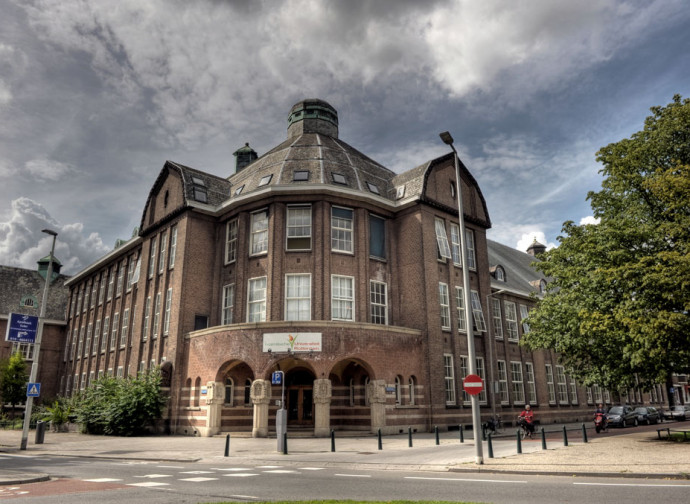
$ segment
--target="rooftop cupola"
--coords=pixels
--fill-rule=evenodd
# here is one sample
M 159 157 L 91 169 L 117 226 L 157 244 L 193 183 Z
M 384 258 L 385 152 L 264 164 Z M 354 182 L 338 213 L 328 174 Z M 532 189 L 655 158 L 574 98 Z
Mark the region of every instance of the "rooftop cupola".
M 529 254 L 536 257 L 540 254 L 544 253 L 546 250 L 546 246 L 538 242 L 535 237 L 532 244 L 528 247 L 527 252 Z
M 235 173 L 239 172 L 248 165 L 258 158 L 258 154 L 249 146 L 249 143 L 245 143 L 245 145 L 234 152 L 233 154 L 236 158 L 236 168 Z
M 45 279 L 47 274 L 48 269 L 50 260 L 50 255 L 42 258 L 37 261 L 38 267 L 38 271 L 39 275 Z M 51 282 L 55 280 L 60 273 L 61 268 L 62 264 L 53 254 L 52 259 L 52 275 Z
M 306 99 L 294 105 L 291 110 L 288 119 L 288 139 L 309 133 L 316 133 L 338 138 L 338 118 L 337 111 L 329 104 L 323 100 L 315 99 Z

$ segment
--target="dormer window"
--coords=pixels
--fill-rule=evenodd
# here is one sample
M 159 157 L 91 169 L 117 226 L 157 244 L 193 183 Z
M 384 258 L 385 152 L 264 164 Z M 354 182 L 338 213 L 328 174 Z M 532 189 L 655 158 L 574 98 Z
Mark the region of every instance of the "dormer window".
M 403 185 L 401 186 L 396 188 L 396 199 L 400 199 L 404 197 L 405 193 L 405 185 Z
M 347 181 L 344 175 L 343 175 L 339 173 L 332 173 L 333 182 L 337 184 L 346 185 L 347 185 Z
M 380 194 L 379 188 L 375 185 L 368 182 L 366 183 L 369 190 L 371 192 L 378 195 Z
M 497 280 L 505 282 L 505 273 L 504 269 L 500 266 L 498 266 L 495 271 L 495 277 Z
M 539 284 L 539 293 L 541 294 L 545 294 L 546 292 L 547 285 L 546 281 L 542 279 Z
M 242 192 L 244 187 L 244 185 L 242 185 L 235 190 L 234 194 L 235 196 L 239 196 Z
M 259 187 L 264 186 L 269 184 L 272 178 L 272 174 L 262 177 L 258 185 Z
M 207 203 L 207 192 L 204 180 L 198 177 L 192 177 L 193 189 L 193 198 L 197 201 L 204 203 Z
M 309 179 L 309 171 L 303 170 L 299 170 L 301 171 L 295 171 L 293 174 L 293 181 L 308 181 Z

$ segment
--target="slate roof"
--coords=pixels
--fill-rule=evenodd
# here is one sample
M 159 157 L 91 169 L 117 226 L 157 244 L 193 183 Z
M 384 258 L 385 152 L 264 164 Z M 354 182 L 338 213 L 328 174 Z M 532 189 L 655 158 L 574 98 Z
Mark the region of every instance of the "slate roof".
M 505 289 L 510 292 L 528 296 L 532 293 L 539 293 L 539 284 L 542 279 L 549 281 L 546 277 L 535 269 L 532 265 L 532 263 L 539 260 L 531 255 L 500 243 L 487 239 L 489 262 L 492 271 L 498 264 L 504 268 L 506 281 L 499 281 L 492 277 L 491 282 L 492 290 Z
M 0 310 L 0 314 L 4 316 L 11 312 L 39 316 L 40 308 L 45 280 L 37 271 L 7 266 L 0 266 Z M 46 312 L 46 318 L 56 320 L 66 320 L 66 312 L 69 296 L 69 289 L 64 286 L 69 277 L 59 274 L 51 284 L 48 296 L 48 304 Z M 23 297 L 30 295 L 38 301 L 35 307 L 20 306 L 20 302 Z

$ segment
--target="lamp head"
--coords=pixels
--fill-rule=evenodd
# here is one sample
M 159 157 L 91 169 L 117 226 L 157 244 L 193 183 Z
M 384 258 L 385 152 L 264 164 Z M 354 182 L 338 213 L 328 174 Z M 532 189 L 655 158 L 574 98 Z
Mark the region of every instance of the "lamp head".
M 451 134 L 447 131 L 439 134 L 440 137 L 445 144 L 449 145 L 453 145 L 454 140 Z
M 48 229 L 43 229 L 42 232 L 48 234 L 52 236 L 57 236 L 58 234 L 58 233 L 52 230 Z

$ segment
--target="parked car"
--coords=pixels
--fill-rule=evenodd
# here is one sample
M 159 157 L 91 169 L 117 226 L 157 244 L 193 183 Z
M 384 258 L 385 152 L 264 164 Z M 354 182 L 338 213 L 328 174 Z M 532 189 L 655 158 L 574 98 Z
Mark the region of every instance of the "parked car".
M 660 420 L 660 413 L 656 408 L 652 407 L 643 407 L 645 406 L 635 408 L 634 412 L 637 416 L 638 422 L 646 424 L 657 424 Z
M 628 425 L 638 426 L 639 423 L 637 415 L 632 407 L 626 405 L 622 406 L 612 406 L 607 413 L 609 427 L 613 426 L 624 427 Z
M 679 421 L 683 421 L 690 418 L 690 405 L 676 405 L 671 408 L 671 410 L 666 413 L 666 417 Z

